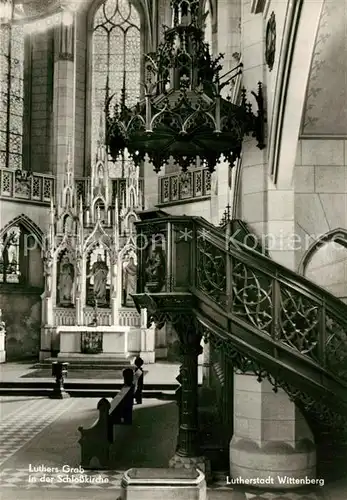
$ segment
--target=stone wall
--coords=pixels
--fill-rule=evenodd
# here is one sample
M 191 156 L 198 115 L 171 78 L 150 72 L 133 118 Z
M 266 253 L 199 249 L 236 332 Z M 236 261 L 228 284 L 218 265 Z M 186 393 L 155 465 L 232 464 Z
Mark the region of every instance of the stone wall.
M 204 218 L 209 221 L 211 220 L 211 203 L 209 199 L 205 200 L 197 201 L 195 202 L 183 203 L 172 206 L 167 207 L 163 206 L 162 209 L 172 215 L 180 215 L 195 216 L 199 216 Z
M 325 244 L 315 252 L 305 268 L 304 271 L 305 276 L 331 293 L 347 303 L 347 248 L 337 242 L 332 241 Z
M 14 219 L 20 215 L 24 215 L 31 219 L 41 230 L 44 234 L 46 230 L 49 218 L 49 212 L 47 206 L 37 205 L 27 203 L 23 203 L 12 201 L 6 201 L 2 199 L 0 202 L 0 230 Z
M 15 288 L 9 291 L 2 285 L 0 293 L 0 307 L 3 312 L 3 319 L 6 325 L 6 357 L 7 361 L 20 360 L 38 358 L 40 343 L 41 311 L 41 300 L 40 296 L 43 290 L 30 290 L 22 288 Z
M 347 141 L 342 139 L 308 139 L 302 138 L 299 144 L 294 180 L 295 192 L 295 226 L 299 244 L 296 249 L 296 264 L 298 268 L 307 251 L 314 242 L 327 233 L 339 228 L 347 229 Z M 335 242 L 321 247 L 303 270 L 309 278 L 338 296 L 347 297 L 347 277 L 345 269 L 346 250 Z

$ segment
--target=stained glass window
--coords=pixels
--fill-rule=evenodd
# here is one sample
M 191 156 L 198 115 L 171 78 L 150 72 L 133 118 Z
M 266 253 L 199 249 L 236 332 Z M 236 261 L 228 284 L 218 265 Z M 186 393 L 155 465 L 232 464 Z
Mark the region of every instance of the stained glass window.
M 106 93 L 106 86 L 108 85 L 110 96 L 114 94 L 114 100 L 120 101 L 123 87 L 125 88 L 126 105 L 131 106 L 137 102 L 140 92 L 141 53 L 140 17 L 134 6 L 127 0 L 106 0 L 99 8 L 95 14 L 93 28 L 93 42 L 92 117 L 92 144 L 95 149 L 99 136 L 100 116 L 104 109 Z
M 0 101 L 0 167 L 22 168 L 23 121 L 23 112 L 24 90 L 23 80 L 24 72 L 24 33 L 23 26 L 18 24 L 4 24 L 0 26 L 0 80 L 1 84 Z

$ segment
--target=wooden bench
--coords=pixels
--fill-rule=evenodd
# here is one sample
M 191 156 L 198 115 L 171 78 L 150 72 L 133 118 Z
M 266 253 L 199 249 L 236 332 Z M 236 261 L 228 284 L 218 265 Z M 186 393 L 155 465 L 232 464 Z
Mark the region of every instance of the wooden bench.
M 107 469 L 110 465 L 110 451 L 111 447 L 114 442 L 114 433 L 116 425 L 131 425 L 134 394 L 134 389 L 138 379 L 141 375 L 140 371 L 135 373 L 130 367 L 123 371 L 124 385 L 120 391 L 113 399 L 110 403 L 106 398 L 102 398 L 98 403 L 97 408 L 99 412 L 99 416 L 91 427 L 84 429 L 81 425 L 78 429 L 81 434 L 79 442 L 81 449 L 81 466 L 86 469 Z

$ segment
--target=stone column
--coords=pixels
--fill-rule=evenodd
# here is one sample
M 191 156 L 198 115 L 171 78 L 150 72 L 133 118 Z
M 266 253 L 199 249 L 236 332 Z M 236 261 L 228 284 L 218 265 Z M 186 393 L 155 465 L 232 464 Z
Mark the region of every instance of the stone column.
M 192 316 L 182 314 L 174 318 L 173 325 L 177 333 L 180 340 L 182 363 L 180 370 L 181 389 L 180 394 L 180 404 L 179 433 L 178 433 L 176 453 L 170 462 L 170 467 L 177 468 L 200 468 L 207 476 L 209 473 L 209 465 L 205 457 L 201 455 L 199 443 L 198 410 L 198 356 L 202 350 L 200 343 L 201 339 Z
M 259 150 L 256 145 L 256 141 L 249 136 L 244 138 L 242 150 L 242 163 L 240 185 L 240 208 L 239 217 L 249 224 L 250 229 L 259 237 L 267 233 L 267 178 L 268 174 L 267 163 L 267 150 Z M 241 19 L 241 50 L 243 67 L 242 84 L 247 90 L 247 100 L 252 103 L 253 112 L 257 112 L 257 106 L 250 92 L 256 90 L 258 82 L 264 82 L 264 76 L 266 71 L 265 58 L 264 34 L 265 30 L 262 14 L 253 14 L 251 8 L 252 1 L 244 0 L 241 4 L 242 8 Z
M 53 160 L 55 172 L 57 177 L 56 188 L 56 196 L 59 201 L 63 188 L 69 149 L 71 152 L 71 160 L 73 165 L 74 151 L 74 130 L 75 108 L 75 72 L 74 39 L 75 23 L 74 14 L 65 13 L 62 17 L 62 23 L 57 29 L 55 36 L 56 47 L 54 67 L 54 88 L 53 101 L 54 143 Z
M 252 479 L 256 480 L 254 486 L 259 487 L 288 489 L 297 487 L 294 479 L 316 478 L 316 454 L 313 436 L 305 420 L 300 412 L 284 391 L 280 390 L 275 394 L 270 383 L 265 380 L 259 383 L 253 374 L 234 374 L 234 389 L 235 393 L 234 404 L 234 434 L 230 443 L 230 474 L 232 478 Z

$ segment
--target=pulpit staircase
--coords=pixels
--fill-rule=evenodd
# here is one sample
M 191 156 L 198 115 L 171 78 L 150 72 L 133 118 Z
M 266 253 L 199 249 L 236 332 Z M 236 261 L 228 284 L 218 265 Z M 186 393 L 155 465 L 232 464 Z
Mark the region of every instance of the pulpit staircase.
M 232 221 L 219 229 L 200 217 L 169 216 L 161 211 L 142 215 L 141 221 L 136 224 L 138 233 L 151 244 L 139 252 L 140 272 L 137 297 L 146 304 L 151 318 L 190 312 L 196 319 L 197 332 L 215 349 L 227 354 L 236 369 L 254 373 L 258 380 L 269 379 L 275 392 L 281 387 L 303 412 L 314 434 L 317 446 L 318 475 L 329 478 L 346 473 L 347 443 L 347 305 L 302 276 L 278 264 L 260 252 L 256 245 L 245 245 L 242 241 L 246 232 L 242 224 L 235 233 Z M 166 274 L 159 291 L 146 288 L 146 264 L 151 247 L 159 244 L 163 246 L 166 257 Z

